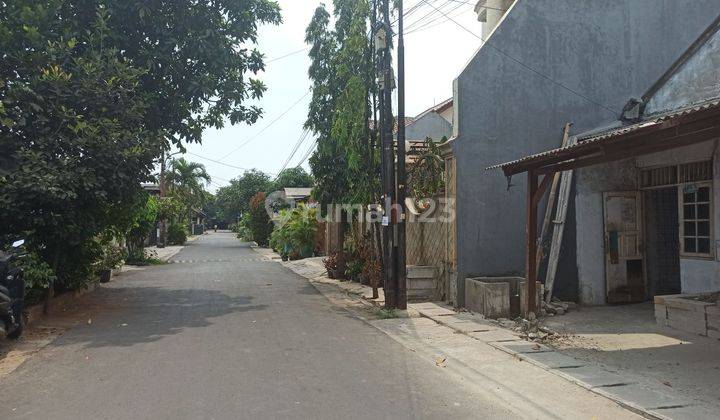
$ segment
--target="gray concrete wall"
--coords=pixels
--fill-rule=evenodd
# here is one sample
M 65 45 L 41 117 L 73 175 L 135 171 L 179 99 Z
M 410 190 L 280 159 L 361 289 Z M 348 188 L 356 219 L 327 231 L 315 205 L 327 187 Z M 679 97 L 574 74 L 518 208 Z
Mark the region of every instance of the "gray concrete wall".
M 432 111 L 425 114 L 406 127 L 406 140 L 424 140 L 428 137 L 432 138 L 438 144 L 443 137 L 451 138 L 452 132 L 452 125 L 445 119 L 437 113 Z
M 515 176 L 508 191 L 505 177 L 498 170 L 487 172 L 484 167 L 560 146 L 563 123 L 574 122 L 574 132 L 581 132 L 617 119 L 628 98 L 641 96 L 712 22 L 720 8 L 720 0 L 607 0 L 587 2 L 572 0 L 518 0 L 484 46 L 478 51 L 455 81 L 455 104 L 457 108 L 455 154 L 457 158 L 458 269 L 460 288 L 465 275 L 508 275 L 524 273 L 525 176 Z M 583 217 L 578 207 L 578 225 Z M 531 66 L 530 70 L 516 61 Z
M 676 109 L 712 98 L 720 97 L 720 32 L 716 32 L 693 56 L 686 61 L 683 65 L 649 101 L 646 107 L 645 114 L 651 114 Z

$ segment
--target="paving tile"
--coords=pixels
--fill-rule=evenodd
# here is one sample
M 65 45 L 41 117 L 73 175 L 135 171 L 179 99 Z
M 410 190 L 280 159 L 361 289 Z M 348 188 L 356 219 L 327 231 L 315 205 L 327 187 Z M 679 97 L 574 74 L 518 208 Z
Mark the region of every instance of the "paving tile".
M 429 308 L 417 309 L 422 315 L 430 317 L 441 316 L 451 315 L 455 315 L 457 313 L 451 309 L 446 308 L 438 306 L 433 308 Z
M 576 367 L 585 365 L 585 363 L 579 360 L 554 351 L 547 352 L 540 352 L 520 354 L 519 357 L 524 360 L 539 364 L 547 368 L 555 369 L 560 368 Z
M 579 383 L 587 388 L 592 388 L 629 383 L 628 380 L 619 375 L 594 366 L 583 366 L 583 367 L 559 369 L 555 372 L 574 382 Z
M 474 321 L 470 321 L 466 320 L 458 319 L 453 316 L 442 316 L 435 319 L 442 324 L 447 326 L 457 331 L 464 333 L 487 331 L 496 330 L 498 329 L 491 326 L 478 323 Z
M 664 407 L 687 406 L 691 402 L 687 399 L 656 390 L 644 387 L 637 384 L 594 388 L 593 391 L 601 395 L 621 401 L 626 404 L 638 407 L 646 410 Z
M 523 341 L 516 341 L 499 344 L 498 343 L 498 347 L 502 347 L 506 351 L 513 354 L 531 353 L 546 352 L 553 351 L 550 347 L 540 344 L 528 341 L 521 340 Z
M 689 406 L 655 409 L 649 411 L 649 413 L 662 419 L 672 419 L 695 420 L 705 420 L 716 419 L 718 418 L 718 414 L 702 407 L 689 405 Z
M 468 333 L 469 336 L 477 339 L 484 342 L 496 342 L 513 341 L 517 341 L 521 340 L 518 336 L 504 330 L 493 330 L 489 331 L 481 332 Z

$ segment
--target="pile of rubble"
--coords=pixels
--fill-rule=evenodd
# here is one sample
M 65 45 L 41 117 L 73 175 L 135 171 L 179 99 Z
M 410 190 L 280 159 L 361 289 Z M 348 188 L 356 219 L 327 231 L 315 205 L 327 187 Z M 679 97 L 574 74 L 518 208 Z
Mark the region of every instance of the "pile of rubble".
M 544 301 L 542 303 L 541 316 L 548 316 L 563 315 L 570 310 L 575 310 L 577 305 L 573 302 L 564 302 L 554 296 L 549 303 Z
M 520 318 L 515 321 L 515 325 L 512 329 L 520 334 L 522 338 L 532 341 L 541 342 L 553 337 L 557 333 L 541 325 L 538 319 L 530 320 Z

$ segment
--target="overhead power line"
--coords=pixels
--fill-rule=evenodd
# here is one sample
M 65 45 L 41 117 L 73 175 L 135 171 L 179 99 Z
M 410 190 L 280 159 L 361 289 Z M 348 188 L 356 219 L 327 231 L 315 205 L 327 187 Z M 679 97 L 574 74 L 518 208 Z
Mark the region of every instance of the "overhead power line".
M 484 43 L 483 45 L 488 47 L 496 51 L 505 57 L 513 61 L 524 68 L 539 76 L 587 101 L 604 109 L 610 112 L 615 116 L 616 116 L 620 113 L 605 105 L 595 101 L 583 94 L 576 91 L 562 83 L 555 80 L 551 77 L 535 69 L 497 47 L 472 31 L 430 3 L 426 0 L 420 0 L 444 15 L 448 19 L 467 32 Z
M 260 136 L 264 132 L 272 126 L 283 117 L 296 106 L 311 93 L 310 88 L 308 91 L 288 108 L 274 119 L 267 125 L 253 136 L 249 138 L 234 149 L 217 160 L 222 161 L 246 145 Z
M 241 170 L 248 170 L 248 168 L 239 167 L 234 165 L 229 164 L 213 159 L 200 155 L 190 152 L 185 152 L 188 154 L 207 161 L 211 162 L 231 168 Z
M 266 64 L 274 62 L 300 53 L 306 51 L 310 49 L 310 47 L 306 47 L 280 56 L 269 59 L 263 62 Z

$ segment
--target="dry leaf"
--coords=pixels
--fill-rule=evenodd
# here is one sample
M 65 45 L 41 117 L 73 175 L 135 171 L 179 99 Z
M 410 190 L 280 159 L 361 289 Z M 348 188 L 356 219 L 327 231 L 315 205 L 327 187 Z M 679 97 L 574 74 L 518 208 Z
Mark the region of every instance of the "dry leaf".
M 91 325 L 92 324 L 92 320 L 90 317 L 87 322 L 88 325 Z
M 446 362 L 446 358 L 444 357 L 437 357 L 435 361 L 437 367 L 438 366 L 444 366 L 442 365 Z

